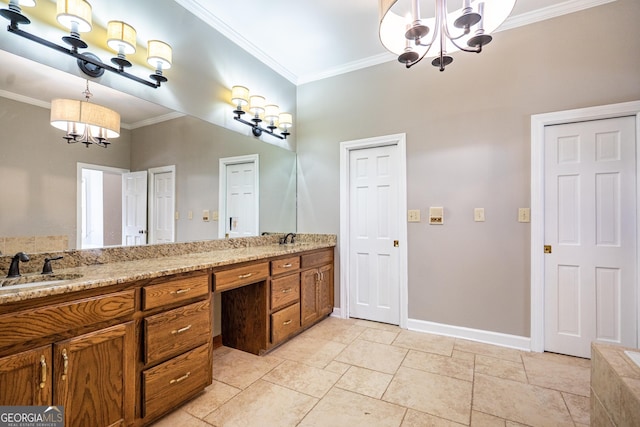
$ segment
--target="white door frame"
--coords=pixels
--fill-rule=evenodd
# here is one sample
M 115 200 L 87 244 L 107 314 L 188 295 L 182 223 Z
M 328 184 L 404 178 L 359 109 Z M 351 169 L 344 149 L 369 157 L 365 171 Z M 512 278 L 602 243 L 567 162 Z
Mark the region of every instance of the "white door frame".
M 218 230 L 218 238 L 224 238 L 226 231 L 225 232 L 226 223 L 225 219 L 219 220 L 226 217 L 226 186 L 227 188 L 226 169 L 227 165 L 246 163 L 254 163 L 255 169 L 254 179 L 255 199 L 255 205 L 257 210 L 257 214 L 255 218 L 255 229 L 259 236 L 259 212 L 260 208 L 259 191 L 259 155 L 257 154 L 222 158 L 219 159 L 219 200 L 218 207 L 219 211 Z
M 82 248 L 82 237 L 80 231 L 82 227 L 82 202 L 81 198 L 82 174 L 82 170 L 85 169 L 97 170 L 121 175 L 125 173 L 130 173 L 129 169 L 118 168 L 93 164 L 79 162 L 77 163 L 76 194 L 76 244 L 76 248 Z
M 399 288 L 400 292 L 399 304 L 400 322 L 400 327 L 406 329 L 408 320 L 408 237 L 406 217 L 407 201 L 406 156 L 406 133 L 395 134 L 351 141 L 340 142 L 340 235 L 339 239 L 340 255 L 340 318 L 349 318 L 349 230 L 350 206 L 349 201 L 350 151 L 359 149 L 372 148 L 394 145 L 398 147 L 398 192 L 399 202 L 398 206 L 400 222 L 399 226 L 400 254 L 399 264 L 400 268 Z
M 173 174 L 173 180 L 174 184 L 173 189 L 173 202 L 171 215 L 174 219 L 172 230 L 172 241 L 175 242 L 176 230 L 175 218 L 176 206 L 176 169 L 175 165 L 169 165 L 167 166 L 148 168 L 148 215 L 148 225 L 147 227 L 149 231 L 148 238 L 149 243 L 155 242 L 155 226 L 154 222 L 155 214 L 155 205 L 154 201 L 155 191 L 155 175 L 163 173 L 170 172 Z
M 531 116 L 531 265 L 531 338 L 530 345 L 532 351 L 544 352 L 544 256 L 543 251 L 544 237 L 544 154 L 545 126 L 551 125 L 636 115 L 636 146 L 640 141 L 640 101 L 622 103 L 541 114 Z M 640 174 L 636 169 L 636 221 L 640 226 Z M 640 309 L 640 284 L 637 276 L 636 285 L 636 314 Z M 640 251 L 637 247 L 636 272 L 640 266 Z M 637 343 L 640 344 L 640 316 L 637 316 L 638 328 Z M 640 168 L 640 150 L 636 150 L 636 166 Z M 638 242 L 640 242 L 640 227 L 637 226 Z

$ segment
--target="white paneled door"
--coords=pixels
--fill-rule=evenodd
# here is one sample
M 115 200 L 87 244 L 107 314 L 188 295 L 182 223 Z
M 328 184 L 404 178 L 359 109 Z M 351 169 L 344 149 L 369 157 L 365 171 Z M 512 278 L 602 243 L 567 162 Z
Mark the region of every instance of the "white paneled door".
M 399 325 L 400 318 L 399 260 L 400 256 L 398 245 L 407 242 L 398 242 L 400 218 L 399 209 L 398 149 L 397 145 L 353 150 L 349 151 L 349 241 L 349 316 Z
M 613 343 L 636 347 L 637 334 L 635 284 L 637 279 L 636 218 L 636 140 L 635 117 L 618 118 L 545 127 L 545 207 L 544 218 L 545 240 L 545 350 L 582 357 L 590 357 L 590 345 L 592 341 Z
M 165 171 L 163 172 L 153 173 L 153 201 L 153 217 L 151 218 L 153 230 L 151 243 L 166 243 L 174 241 L 174 209 L 175 203 L 174 199 L 175 189 L 175 179 L 173 171 Z
M 246 162 L 248 163 L 230 164 L 226 166 L 226 206 L 225 225 L 226 233 L 231 237 L 241 237 L 256 236 L 258 233 L 258 203 L 256 183 L 256 166 L 254 162 Z
M 123 235 L 122 244 L 126 246 L 133 245 L 147 244 L 147 171 L 126 173 L 122 175 L 122 181 L 123 189 L 122 193 L 123 201 Z

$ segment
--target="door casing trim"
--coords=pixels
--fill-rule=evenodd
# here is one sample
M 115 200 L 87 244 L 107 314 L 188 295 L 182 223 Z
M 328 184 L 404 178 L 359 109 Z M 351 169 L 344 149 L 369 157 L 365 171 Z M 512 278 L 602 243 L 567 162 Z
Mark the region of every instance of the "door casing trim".
M 628 116 L 636 116 L 636 147 L 640 138 L 640 101 L 629 102 L 533 115 L 531 117 L 531 267 L 531 296 L 531 318 L 530 323 L 531 351 L 544 352 L 544 256 L 543 251 L 544 237 L 544 150 L 545 126 Z M 637 247 L 636 272 L 636 311 L 637 331 L 636 344 L 640 343 L 640 317 L 638 313 L 640 306 L 640 286 L 638 282 L 638 266 L 640 266 L 640 251 Z M 636 224 L 640 224 L 640 174 L 636 169 Z M 640 150 L 636 150 L 636 165 L 640 167 Z M 640 227 L 637 227 L 638 241 L 640 245 Z
M 406 330 L 408 315 L 408 237 L 406 216 L 407 196 L 406 151 L 406 133 L 388 135 L 349 141 L 340 142 L 340 233 L 339 240 L 340 274 L 340 317 L 349 318 L 349 213 L 349 161 L 350 151 L 354 150 L 396 145 L 398 149 L 398 195 L 399 199 L 398 210 L 400 221 L 399 225 L 400 255 L 399 265 L 400 269 L 399 285 L 400 295 L 399 299 L 400 327 Z

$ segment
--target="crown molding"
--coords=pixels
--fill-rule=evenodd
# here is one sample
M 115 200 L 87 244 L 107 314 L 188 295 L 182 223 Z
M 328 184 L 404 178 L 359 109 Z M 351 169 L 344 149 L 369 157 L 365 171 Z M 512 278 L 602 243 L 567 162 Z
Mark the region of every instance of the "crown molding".
M 396 60 L 396 56 L 389 52 L 386 52 L 358 60 L 349 62 L 335 67 L 332 67 L 321 72 L 302 76 L 298 78 L 297 83 L 299 85 L 320 80 L 338 75 L 384 63 Z
M 0 89 L 0 97 L 8 98 L 9 99 L 47 109 L 51 108 L 50 102 L 48 102 L 29 97 L 19 94 Z
M 121 127 L 131 130 L 146 126 L 152 125 L 177 118 L 185 116 L 185 113 L 175 112 L 171 112 L 160 116 L 153 117 L 143 120 L 125 125 L 121 124 Z

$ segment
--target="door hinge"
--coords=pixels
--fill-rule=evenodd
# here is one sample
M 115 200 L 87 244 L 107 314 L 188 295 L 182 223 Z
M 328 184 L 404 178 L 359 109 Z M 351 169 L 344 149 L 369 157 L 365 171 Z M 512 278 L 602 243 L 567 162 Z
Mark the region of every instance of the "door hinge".
M 399 240 L 394 240 L 394 247 L 399 247 Z
M 547 254 L 553 253 L 552 252 L 552 246 L 550 245 L 544 245 L 544 253 Z

